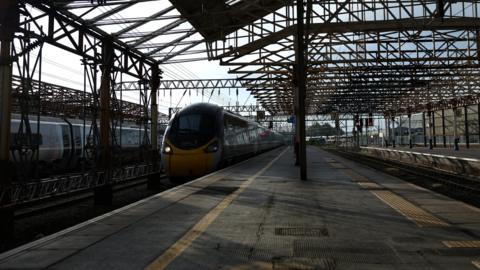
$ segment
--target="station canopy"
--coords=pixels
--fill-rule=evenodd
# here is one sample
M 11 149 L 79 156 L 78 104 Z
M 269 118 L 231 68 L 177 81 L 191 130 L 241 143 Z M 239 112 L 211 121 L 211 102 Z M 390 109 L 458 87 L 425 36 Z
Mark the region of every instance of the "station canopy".
M 304 0 L 305 10 L 306 63 L 307 81 L 306 109 L 308 114 L 345 113 L 379 113 L 391 115 L 478 103 L 479 95 L 479 50 L 480 4 L 476 1 L 422 1 L 386 0 L 382 1 L 362 0 Z M 40 8 L 45 12 L 51 9 L 76 22 L 79 27 L 84 27 L 109 37 L 142 57 L 160 65 L 203 60 L 220 60 L 221 65 L 229 66 L 243 86 L 250 90 L 264 108 L 274 115 L 292 115 L 294 94 L 296 22 L 296 2 L 289 0 L 114 0 L 57 1 L 21 0 L 29 5 Z

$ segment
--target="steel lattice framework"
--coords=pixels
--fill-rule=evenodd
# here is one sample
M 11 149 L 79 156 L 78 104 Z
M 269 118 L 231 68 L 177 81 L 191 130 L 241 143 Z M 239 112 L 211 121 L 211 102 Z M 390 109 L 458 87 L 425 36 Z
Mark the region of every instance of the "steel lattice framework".
M 437 0 L 433 1 L 369 0 L 305 0 L 305 31 L 307 51 L 307 114 L 337 112 L 361 113 L 370 112 L 392 114 L 427 110 L 440 106 L 455 106 L 459 102 L 478 99 L 479 87 L 478 31 L 480 24 L 478 1 L 455 1 Z M 45 1 L 21 0 L 25 7 L 21 13 L 28 18 L 22 25 L 35 21 L 46 20 L 49 27 L 23 29 L 24 33 L 38 38 L 38 42 L 48 42 L 96 61 L 94 50 L 101 47 L 107 36 L 112 40 L 115 51 L 115 68 L 139 78 L 148 78 L 148 69 L 156 63 L 165 64 L 192 61 L 203 59 L 220 60 L 222 65 L 231 66 L 231 73 L 239 75 L 239 82 L 234 83 L 227 81 L 207 86 L 205 81 L 191 82 L 164 82 L 163 87 L 170 88 L 177 83 L 187 87 L 235 87 L 239 84 L 250 90 L 264 108 L 274 108 L 276 114 L 292 114 L 295 54 L 296 18 L 295 0 L 214 1 L 175 0 L 170 2 L 154 0 L 111 0 L 98 2 L 57 0 Z M 37 11 L 33 12 L 27 7 L 34 7 Z
M 478 13 L 480 4 L 475 1 L 307 1 L 306 30 L 308 51 L 307 56 L 307 113 L 350 112 L 354 113 L 377 112 L 392 114 L 426 110 L 443 105 L 455 106 L 470 100 L 478 102 L 479 85 L 478 78 L 478 30 L 479 22 Z M 228 35 L 225 40 L 213 42 L 209 46 L 212 58 L 223 60 L 222 64 L 235 67 L 231 72 L 241 75 L 241 79 L 264 79 L 265 84 L 251 90 L 263 106 L 273 103 L 284 104 L 285 113 L 290 113 L 293 96 L 290 85 L 293 78 L 293 69 L 296 26 L 293 19 L 295 12 L 294 6 L 286 6 L 251 25 L 242 28 Z M 272 81 L 283 82 L 284 86 L 273 85 L 266 87 Z

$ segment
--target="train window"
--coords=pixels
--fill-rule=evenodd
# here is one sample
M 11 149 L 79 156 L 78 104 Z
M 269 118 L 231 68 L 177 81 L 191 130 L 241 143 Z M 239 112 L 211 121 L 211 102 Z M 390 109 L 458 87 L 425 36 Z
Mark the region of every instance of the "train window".
M 193 149 L 201 146 L 205 144 L 213 138 L 215 134 L 215 116 L 207 114 L 197 114 L 192 114 L 178 115 L 174 120 L 171 127 L 170 134 L 169 138 L 174 145 L 182 149 Z

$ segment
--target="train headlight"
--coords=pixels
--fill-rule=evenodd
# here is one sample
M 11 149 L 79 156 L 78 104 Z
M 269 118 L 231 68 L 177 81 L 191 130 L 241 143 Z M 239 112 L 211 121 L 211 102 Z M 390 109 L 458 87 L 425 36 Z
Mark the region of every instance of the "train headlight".
M 219 146 L 218 141 L 214 141 L 216 142 L 213 142 L 207 146 L 204 150 L 204 152 L 209 153 L 217 152 L 219 150 Z
M 171 146 L 166 143 L 165 142 L 163 149 L 163 153 L 166 154 L 172 154 L 172 150 Z

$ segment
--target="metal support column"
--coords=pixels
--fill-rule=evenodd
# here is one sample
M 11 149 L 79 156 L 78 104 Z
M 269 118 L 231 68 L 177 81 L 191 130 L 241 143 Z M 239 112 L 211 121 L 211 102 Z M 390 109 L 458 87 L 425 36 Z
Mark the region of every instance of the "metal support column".
M 443 145 L 445 149 L 447 145 L 446 139 L 446 135 L 445 118 L 445 111 L 446 110 L 442 109 L 442 129 Z
M 432 111 L 432 125 L 433 141 L 433 147 L 437 147 L 436 131 L 435 120 L 435 111 Z
M 427 138 L 426 125 L 426 121 L 425 112 L 422 112 L 422 119 L 423 131 L 424 143 L 424 147 L 427 147 Z
M 0 178 L 0 190 L 9 186 L 12 182 L 13 167 L 9 160 L 10 154 L 10 133 L 12 86 L 12 45 L 14 34 L 17 29 L 19 22 L 19 12 L 17 0 L 2 0 L 0 3 L 0 91 L 0 171 L 2 175 Z M 12 208 L 7 206 L 11 199 L 8 193 L 0 200 L 0 249 L 8 248 L 12 244 L 14 228 L 14 213 Z
M 478 140 L 480 144 L 480 102 L 477 106 L 477 128 Z
M 102 48 L 102 64 L 101 69 L 102 73 L 100 91 L 100 130 L 99 139 L 100 159 L 97 167 L 104 172 L 104 177 L 106 177 L 105 185 L 102 186 L 96 189 L 94 196 L 95 204 L 99 204 L 108 205 L 112 203 L 113 199 L 113 193 L 111 179 L 111 144 L 110 140 L 111 102 L 111 74 L 113 63 L 113 46 L 111 42 L 105 41 Z
M 457 127 L 457 109 L 455 106 L 453 109 L 453 113 L 454 135 L 454 150 L 459 150 L 459 141 Z
M 305 131 L 305 106 L 306 84 L 306 76 L 305 51 L 304 26 L 304 5 L 303 0 L 298 0 L 296 4 L 297 12 L 296 53 L 295 51 L 296 65 L 296 92 L 298 105 L 297 108 L 297 134 L 299 141 L 299 150 L 300 172 L 300 176 L 301 180 L 307 180 L 307 174 L 306 144 Z
M 395 117 L 394 115 L 391 119 L 392 125 L 392 147 L 395 148 L 396 146 L 396 139 L 395 124 Z
M 389 132 L 390 134 L 389 129 L 389 122 L 388 117 L 385 117 L 385 132 L 384 136 L 385 146 L 387 149 L 389 145 L 389 135 L 390 137 Z
M 432 127 L 432 111 L 428 111 L 428 120 L 429 134 L 428 132 L 429 136 L 429 149 L 433 149 L 433 141 L 432 134 L 433 136 L 432 130 L 433 132 Z
M 150 161 L 153 163 L 155 170 L 159 173 L 154 173 L 148 177 L 148 183 L 147 185 L 149 189 L 160 189 L 160 167 L 159 160 L 158 137 L 158 114 L 157 93 L 160 83 L 160 71 L 158 66 L 152 66 L 152 70 L 150 83 L 151 93 L 151 144 L 152 150 L 151 156 L 152 160 Z
M 0 3 L 0 91 L 0 171 L 2 175 L 0 178 L 0 190 L 7 187 L 11 184 L 13 167 L 9 160 L 11 111 L 12 77 L 12 45 L 14 34 L 17 29 L 19 22 L 19 15 L 18 4 L 16 0 L 2 0 Z M 4 249 L 8 247 L 12 244 L 14 228 L 14 212 L 12 208 L 4 205 L 9 205 L 10 199 L 8 192 L 0 202 L 0 240 L 0 249 Z
M 345 141 L 344 139 L 345 150 L 347 150 L 348 138 L 348 119 L 343 120 L 345 121 Z
M 399 130 L 399 145 L 402 146 L 403 146 L 403 136 L 402 121 L 402 117 L 403 116 L 399 115 L 399 126 L 398 124 Z
M 409 144 L 409 148 L 413 148 L 412 134 L 411 131 L 411 113 L 409 113 L 408 116 L 408 128 Z
M 465 138 L 466 148 L 470 148 L 469 131 L 468 114 L 468 106 L 464 106 L 464 120 Z

